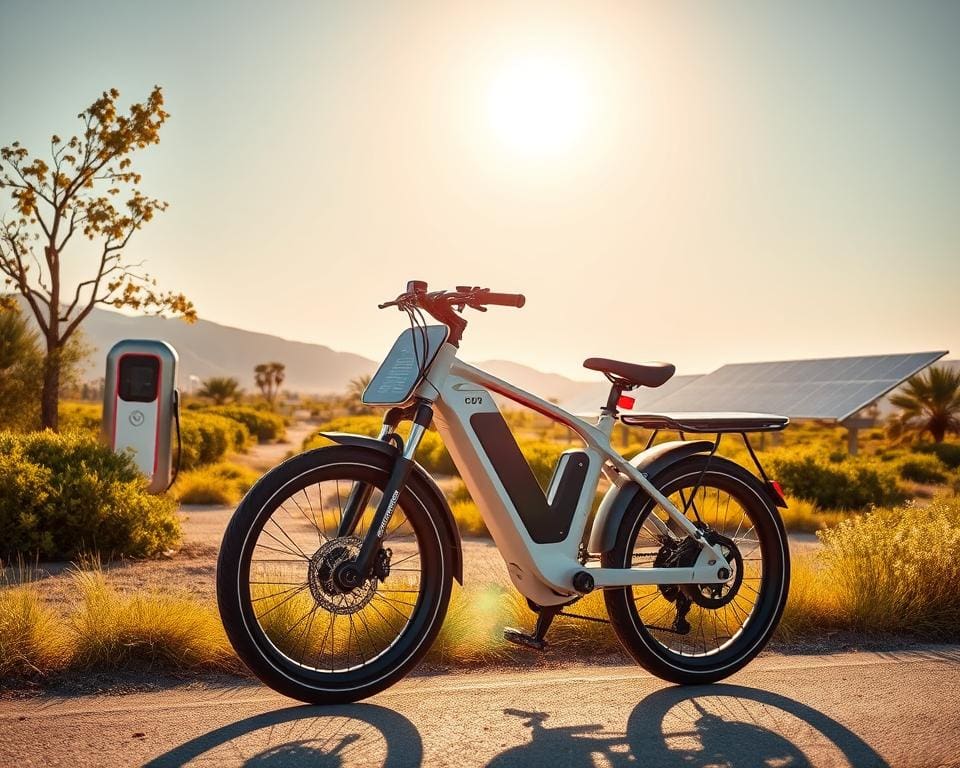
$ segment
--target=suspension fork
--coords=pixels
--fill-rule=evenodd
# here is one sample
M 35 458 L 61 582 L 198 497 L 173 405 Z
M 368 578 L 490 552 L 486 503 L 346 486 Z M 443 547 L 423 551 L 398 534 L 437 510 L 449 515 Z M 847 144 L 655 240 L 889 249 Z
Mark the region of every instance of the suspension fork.
M 344 573 L 345 582 L 353 575 L 358 579 L 358 584 L 371 572 L 375 557 L 381 547 L 384 536 L 402 490 L 408 479 L 413 466 L 415 453 L 422 437 L 433 418 L 433 408 L 426 402 L 421 401 L 407 409 L 391 409 L 385 417 L 380 439 L 387 441 L 402 418 L 412 416 L 412 431 L 397 457 L 370 526 L 363 539 L 360 550 L 348 573 Z M 373 492 L 373 485 L 357 482 L 351 490 L 337 536 L 351 535 Z
M 353 534 L 374 490 L 372 485 L 360 482 L 354 482 L 344 505 L 336 536 L 341 537 L 349 536 Z M 382 427 L 376 439 L 386 442 L 395 442 L 402 452 L 404 446 L 402 439 L 396 432 L 399 423 L 405 419 L 411 419 L 414 415 L 414 407 L 407 408 L 393 407 L 388 410 L 384 417 Z

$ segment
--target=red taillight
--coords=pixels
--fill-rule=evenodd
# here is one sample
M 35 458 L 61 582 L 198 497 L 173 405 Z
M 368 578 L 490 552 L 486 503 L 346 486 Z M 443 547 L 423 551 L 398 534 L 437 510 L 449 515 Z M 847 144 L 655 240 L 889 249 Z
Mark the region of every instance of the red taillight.
M 631 397 L 625 395 L 621 395 L 618 400 L 617 406 L 622 409 L 629 410 L 633 408 L 635 404 L 635 399 Z
M 784 508 L 788 507 L 785 497 L 785 495 L 781 486 L 776 480 L 769 480 L 767 483 L 768 492 L 769 492 L 776 506 Z

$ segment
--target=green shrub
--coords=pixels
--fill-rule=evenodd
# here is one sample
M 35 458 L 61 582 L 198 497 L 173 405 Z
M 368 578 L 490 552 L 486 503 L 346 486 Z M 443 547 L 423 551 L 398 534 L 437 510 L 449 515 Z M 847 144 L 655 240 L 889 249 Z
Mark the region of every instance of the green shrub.
M 94 403 L 78 402 L 61 402 L 58 409 L 59 413 L 59 427 L 61 431 L 81 431 L 98 437 L 101 431 L 102 415 L 102 405 Z
M 952 443 L 944 442 L 942 443 L 932 443 L 921 444 L 917 446 L 916 450 L 925 453 L 934 454 L 947 468 L 954 469 L 960 468 L 960 443 Z
M 886 505 L 900 503 L 905 497 L 899 485 L 895 467 L 867 459 L 849 458 L 842 462 L 832 462 L 820 458 L 821 454 L 780 452 L 771 454 L 768 461 L 773 475 L 790 495 L 816 503 L 824 509 L 862 509 L 874 505 Z
M 379 434 L 382 424 L 382 416 L 373 415 L 346 416 L 333 419 L 320 425 L 317 430 L 304 440 L 303 451 L 332 444 L 321 436 L 319 432 L 343 432 L 374 437 Z M 423 436 L 417 452 L 417 461 L 430 473 L 440 475 L 456 475 L 457 472 L 450 455 L 437 432 L 429 429 Z M 399 433 L 405 439 L 409 433 L 409 423 L 400 426 Z
M 231 505 L 236 503 L 249 489 L 258 478 L 258 473 L 247 467 L 227 462 L 221 462 L 185 472 L 179 476 L 171 491 L 172 495 L 182 503 L 191 504 L 210 504 Z
M 347 416 L 333 419 L 319 426 L 318 430 L 304 440 L 303 451 L 331 444 L 321 436 L 319 432 L 343 432 L 376 437 L 382 426 L 382 416 L 371 416 Z M 519 445 L 532 470 L 542 487 L 546 487 L 561 453 L 570 446 L 553 441 L 533 440 L 520 440 Z M 457 475 L 458 473 L 451 457 L 439 434 L 431 429 L 422 438 L 417 453 L 417 460 L 430 474 L 445 475 Z M 409 424 L 403 424 L 398 432 L 404 439 L 409 434 Z
M 542 488 L 547 488 L 560 455 L 570 447 L 554 442 L 540 441 L 525 441 L 520 443 L 521 450 Z
M 450 455 L 439 434 L 433 431 L 428 431 L 423 436 L 417 452 L 417 460 L 428 473 L 439 475 L 459 475 Z
M 902 459 L 898 463 L 899 474 L 902 479 L 919 483 L 940 483 L 945 482 L 947 478 L 944 465 L 936 455 L 918 455 L 914 454 Z
M 47 559 L 72 559 L 86 552 L 98 551 L 107 557 L 121 555 L 139 557 L 153 555 L 175 546 L 180 541 L 180 527 L 174 502 L 168 497 L 147 493 L 147 482 L 128 455 L 118 455 L 86 434 L 75 432 L 57 434 L 44 431 L 21 435 L 0 431 L 0 552 L 8 556 L 19 554 Z
M 345 416 L 332 419 L 319 425 L 316 431 L 304 439 L 302 447 L 304 451 L 332 444 L 327 440 L 318 433 L 325 432 L 341 432 L 375 437 L 379 434 L 382 424 L 382 416 L 376 415 L 369 415 L 365 416 Z M 405 435 L 409 429 L 401 429 L 401 434 Z
M 228 450 L 243 451 L 249 442 L 249 433 L 243 424 L 221 415 L 198 411 L 184 411 L 181 418 L 182 447 L 180 467 L 184 471 L 221 460 Z
M 285 435 L 285 422 L 281 416 L 267 410 L 263 410 L 248 406 L 234 405 L 207 408 L 202 412 L 226 417 L 243 424 L 251 436 L 261 443 L 283 439 Z

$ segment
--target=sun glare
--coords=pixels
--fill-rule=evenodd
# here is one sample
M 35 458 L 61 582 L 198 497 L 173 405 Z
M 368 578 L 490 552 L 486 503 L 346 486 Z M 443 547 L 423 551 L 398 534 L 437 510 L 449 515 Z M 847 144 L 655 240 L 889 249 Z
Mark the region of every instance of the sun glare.
M 511 150 L 523 155 L 537 156 L 558 154 L 571 151 L 583 136 L 587 115 L 587 91 L 584 73 L 571 63 L 560 58 L 545 56 L 529 56 L 509 61 L 491 81 L 487 96 L 487 109 L 490 125 L 497 138 Z

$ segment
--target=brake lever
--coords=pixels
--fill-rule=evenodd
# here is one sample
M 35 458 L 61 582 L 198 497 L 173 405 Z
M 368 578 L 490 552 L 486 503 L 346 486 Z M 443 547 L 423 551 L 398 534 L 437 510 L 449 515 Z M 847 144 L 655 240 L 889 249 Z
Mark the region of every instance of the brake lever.
M 382 309 L 394 306 L 398 307 L 402 312 L 406 298 L 406 294 L 401 294 L 397 299 L 383 303 L 378 304 L 378 308 Z

